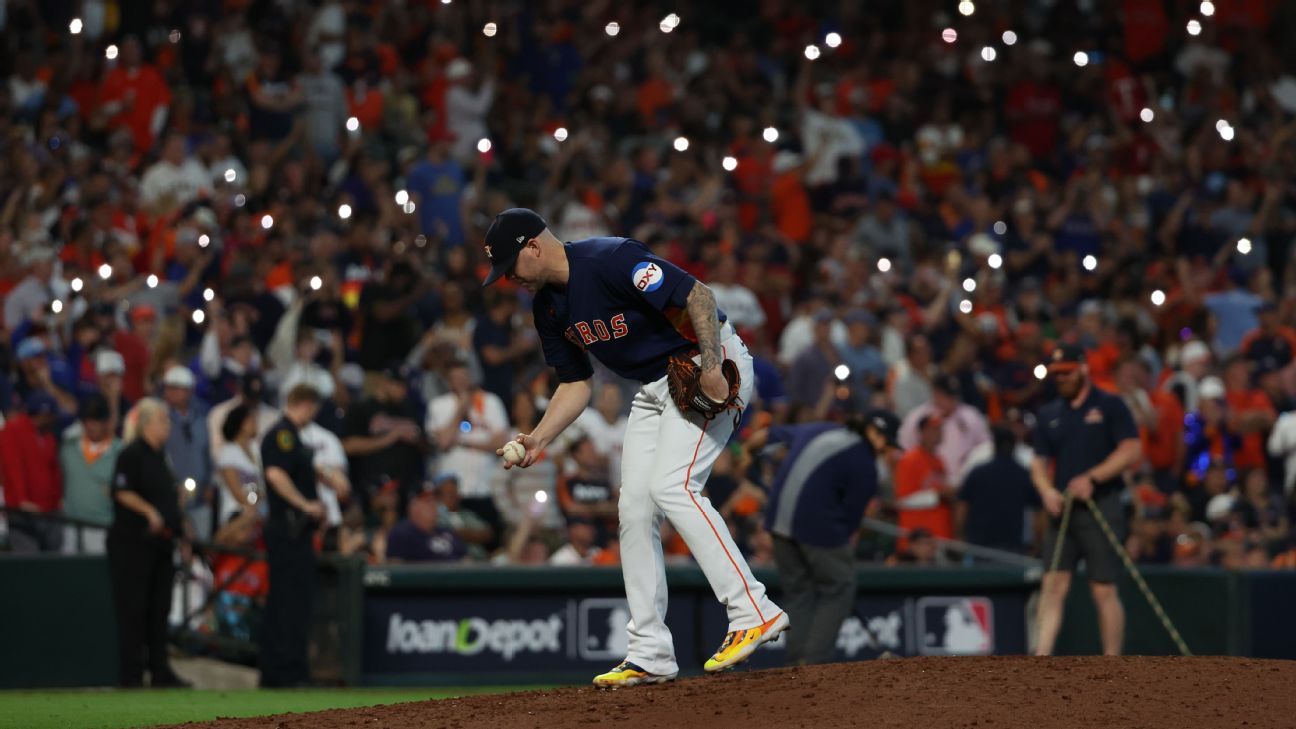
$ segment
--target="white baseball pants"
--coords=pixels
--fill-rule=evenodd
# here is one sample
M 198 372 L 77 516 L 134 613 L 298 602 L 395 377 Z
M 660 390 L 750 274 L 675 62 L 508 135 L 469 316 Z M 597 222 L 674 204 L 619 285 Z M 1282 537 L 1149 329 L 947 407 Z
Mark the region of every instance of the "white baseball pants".
M 701 491 L 716 460 L 735 427 L 730 413 L 706 421 L 697 414 L 684 415 L 671 399 L 666 377 L 643 386 L 633 400 L 624 442 L 619 510 L 621 560 L 630 615 L 627 659 L 651 673 L 665 675 L 678 672 L 671 633 L 665 622 L 668 598 L 660 530 L 662 519 L 667 518 L 686 543 L 719 600 L 727 609 L 730 631 L 754 628 L 782 612 L 766 595 L 764 586 L 756 580 L 734 541 L 725 522 Z M 741 339 L 726 324 L 721 333 L 723 356 L 734 361 L 741 375 L 741 398 L 748 403 L 753 389 L 753 360 Z

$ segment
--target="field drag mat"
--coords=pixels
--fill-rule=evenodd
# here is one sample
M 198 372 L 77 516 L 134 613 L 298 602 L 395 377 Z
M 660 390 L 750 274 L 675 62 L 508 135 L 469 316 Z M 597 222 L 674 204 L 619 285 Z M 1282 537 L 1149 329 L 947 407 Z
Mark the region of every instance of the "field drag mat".
M 1153 729 L 1240 729 L 1291 729 L 1296 726 L 1296 662 L 1220 657 L 1074 657 L 1038 658 L 1016 657 L 929 657 L 834 664 L 696 677 L 661 685 L 612 690 L 577 687 L 320 712 L 183 724 L 186 728 L 223 729 L 472 729 L 494 727 L 525 729 L 697 727 L 747 729 L 771 727 L 902 729 Z

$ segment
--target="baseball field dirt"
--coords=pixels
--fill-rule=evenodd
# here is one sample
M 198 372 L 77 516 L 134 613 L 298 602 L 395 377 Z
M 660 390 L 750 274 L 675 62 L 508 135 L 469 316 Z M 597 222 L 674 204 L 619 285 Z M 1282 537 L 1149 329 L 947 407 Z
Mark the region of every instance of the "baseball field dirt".
M 772 727 L 903 729 L 1078 729 L 1082 728 L 1165 729 L 1291 729 L 1296 723 L 1296 662 L 1233 658 L 1089 657 L 1059 658 L 989 657 L 985 658 L 914 658 L 747 672 L 683 679 L 670 684 L 613 690 L 578 687 L 259 718 L 233 719 L 182 726 L 216 729 L 450 728 L 569 729 L 608 726 L 648 729 L 658 727 L 691 727 L 753 729 Z

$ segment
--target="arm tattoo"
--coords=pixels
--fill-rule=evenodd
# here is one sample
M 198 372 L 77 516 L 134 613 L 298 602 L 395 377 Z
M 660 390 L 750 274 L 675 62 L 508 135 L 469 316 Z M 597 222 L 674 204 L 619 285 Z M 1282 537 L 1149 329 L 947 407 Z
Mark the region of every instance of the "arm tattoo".
M 694 284 L 687 298 L 687 310 L 693 325 L 700 352 L 700 364 L 704 371 L 720 365 L 721 361 L 721 352 L 718 334 L 719 326 L 716 301 L 712 292 L 706 285 L 699 281 Z

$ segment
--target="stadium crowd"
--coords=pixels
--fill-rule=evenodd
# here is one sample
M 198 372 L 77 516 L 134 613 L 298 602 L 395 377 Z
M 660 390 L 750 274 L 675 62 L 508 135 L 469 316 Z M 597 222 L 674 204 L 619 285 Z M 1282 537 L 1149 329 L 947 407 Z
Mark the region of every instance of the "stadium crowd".
M 1041 365 L 1060 341 L 1084 346 L 1093 382 L 1124 397 L 1142 431 L 1145 463 L 1131 476 L 1129 549 L 1138 561 L 1232 567 L 1296 566 L 1290 527 L 1296 471 L 1296 178 L 1296 45 L 1296 6 L 1279 2 L 970 2 L 706 3 L 682 9 L 660 3 L 272 0 L 16 2 L 3 5 L 0 64 L 0 297 L 0 469 L 11 551 L 74 549 L 78 540 L 26 511 L 105 524 L 112 512 L 106 489 L 126 415 L 143 396 L 162 397 L 174 423 L 165 449 L 183 488 L 190 535 L 230 546 L 256 546 L 264 499 L 258 445 L 284 393 L 306 382 L 326 399 L 312 436 L 317 466 L 349 482 L 349 498 L 333 500 L 320 549 L 390 560 L 616 564 L 616 488 L 629 385 L 600 373 L 596 399 L 563 441 L 531 469 L 503 471 L 493 449 L 536 424 L 554 382 L 540 354 L 524 289 L 482 289 L 481 235 L 496 211 L 519 204 L 539 210 L 562 239 L 631 235 L 707 282 L 756 357 L 757 389 L 743 432 L 885 406 L 904 418 L 903 446 L 870 513 L 912 530 L 907 540 L 861 538 L 859 558 L 921 564 L 944 559 L 933 538 L 955 538 L 1020 554 L 1038 551 L 1027 465 L 1035 410 L 1054 393 Z M 706 489 L 757 566 L 772 559 L 762 508 L 774 454 L 746 448 L 740 436 L 718 463 Z M 667 532 L 666 550 L 685 561 L 688 550 Z

